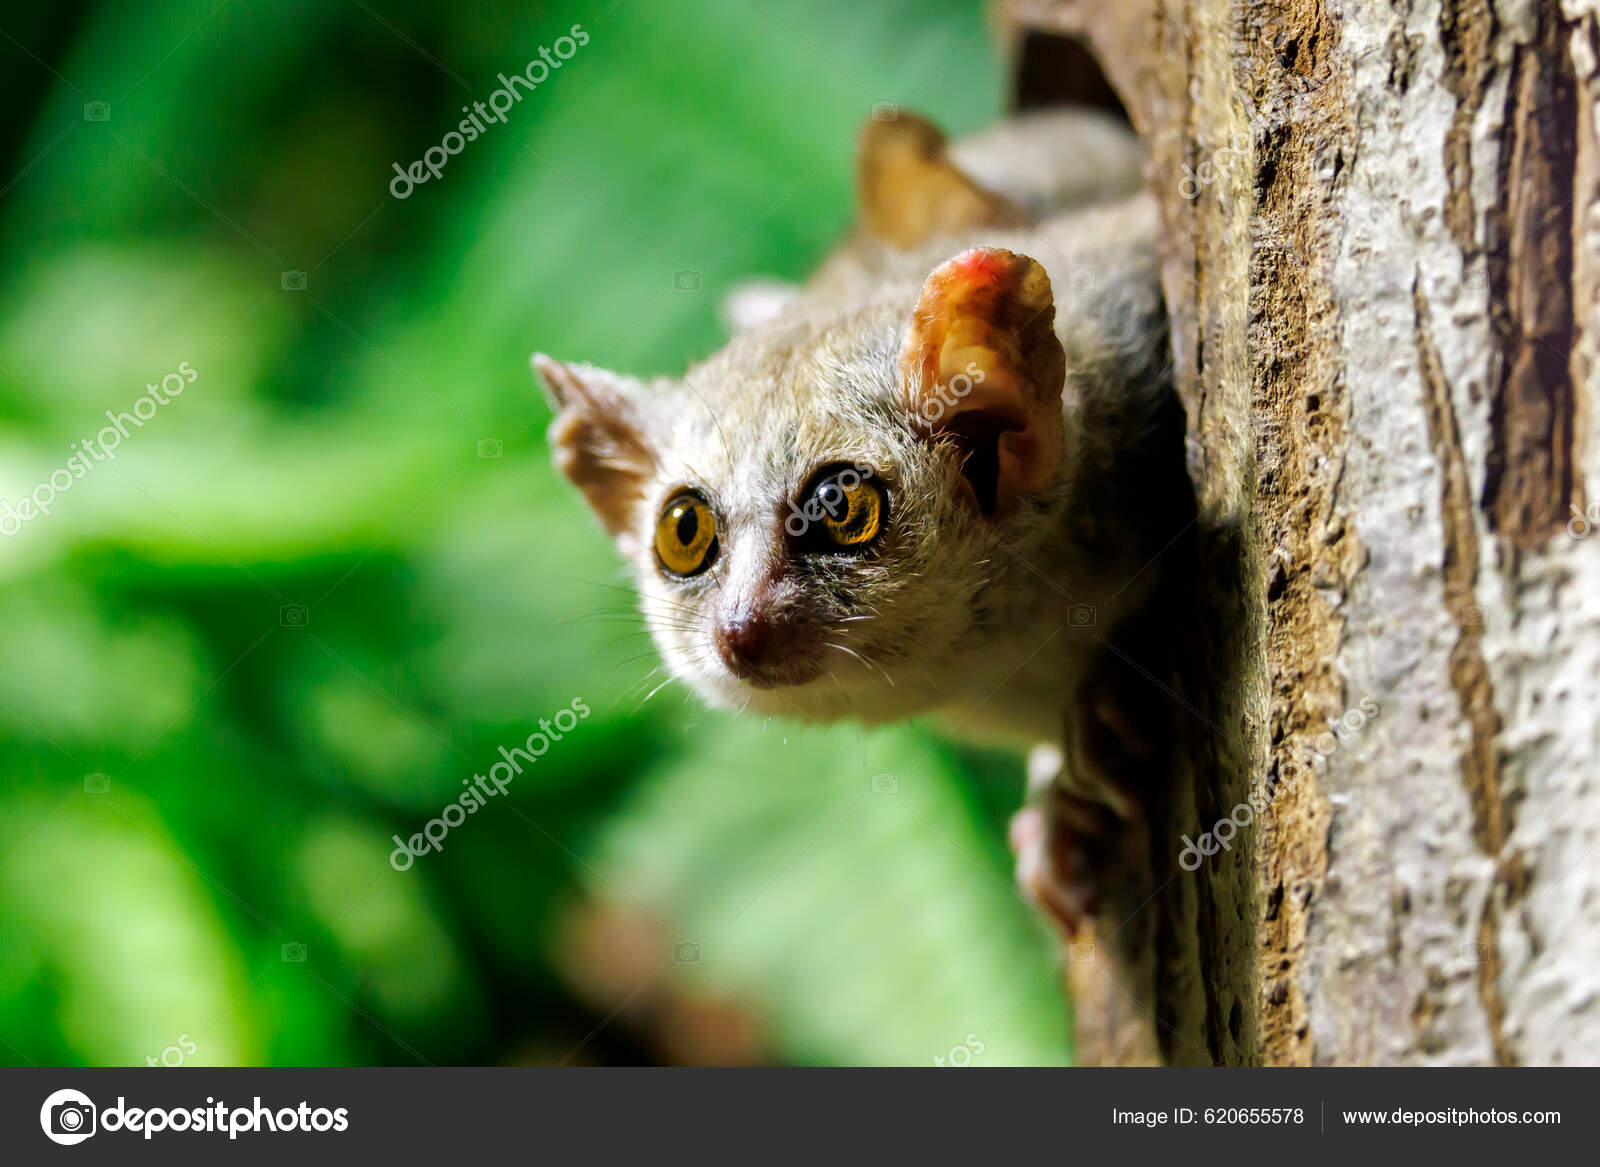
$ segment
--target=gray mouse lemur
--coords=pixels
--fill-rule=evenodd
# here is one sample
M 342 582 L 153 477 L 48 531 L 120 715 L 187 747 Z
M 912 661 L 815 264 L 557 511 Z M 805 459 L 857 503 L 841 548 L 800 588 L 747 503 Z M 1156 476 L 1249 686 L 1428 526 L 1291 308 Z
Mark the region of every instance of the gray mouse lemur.
M 1091 840 L 1109 820 L 1096 808 L 1138 813 L 1127 779 L 1162 743 L 1150 711 L 1161 702 L 1139 629 L 1171 599 L 1176 557 L 1166 553 L 1193 516 L 1157 270 L 1155 205 L 1139 192 L 1140 148 L 1115 118 L 1083 110 L 1026 114 L 951 144 L 927 121 L 895 109 L 866 123 L 858 160 L 859 227 L 804 286 L 753 284 L 729 298 L 731 342 L 681 377 L 646 381 L 537 354 L 532 361 L 559 411 L 550 433 L 557 464 L 583 493 L 635 573 L 646 619 L 667 666 L 713 706 L 805 720 L 881 723 L 926 716 L 954 736 L 1028 749 L 1031 800 L 1011 830 L 1022 888 L 1070 929 L 1093 907 Z

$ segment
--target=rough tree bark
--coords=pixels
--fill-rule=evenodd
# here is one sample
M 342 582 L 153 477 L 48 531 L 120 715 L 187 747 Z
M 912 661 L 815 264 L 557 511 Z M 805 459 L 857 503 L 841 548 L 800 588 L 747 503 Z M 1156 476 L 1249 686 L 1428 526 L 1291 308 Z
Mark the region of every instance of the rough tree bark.
M 1294 1064 L 1597 1064 L 1600 1051 L 1600 523 L 1591 532 L 1586 484 L 1600 468 L 1594 393 L 1600 332 L 1600 146 L 1595 133 L 1600 53 L 1596 0 L 1012 0 L 1000 10 L 1014 37 L 1020 98 L 1118 99 L 1149 147 L 1149 184 L 1165 207 L 1164 273 L 1196 485 L 1205 509 L 1201 627 L 1182 702 L 1194 733 L 1188 770 L 1151 810 L 1152 902 L 1116 905 L 1100 924 L 1108 958 L 1077 973 L 1081 1060 Z M 1176 861 L 1181 835 L 1197 838 L 1245 801 L 1253 783 L 1280 782 L 1269 809 L 1191 874 Z M 1043 51 L 1041 32 L 1077 43 Z

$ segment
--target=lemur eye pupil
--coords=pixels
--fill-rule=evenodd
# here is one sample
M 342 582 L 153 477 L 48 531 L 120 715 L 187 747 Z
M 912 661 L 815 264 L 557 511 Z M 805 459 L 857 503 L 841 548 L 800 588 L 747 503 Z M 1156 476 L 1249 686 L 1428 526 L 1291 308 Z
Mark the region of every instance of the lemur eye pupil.
M 679 517 L 677 524 L 677 536 L 680 542 L 687 546 L 693 543 L 698 527 L 698 519 L 696 509 L 692 507 L 685 507 Z

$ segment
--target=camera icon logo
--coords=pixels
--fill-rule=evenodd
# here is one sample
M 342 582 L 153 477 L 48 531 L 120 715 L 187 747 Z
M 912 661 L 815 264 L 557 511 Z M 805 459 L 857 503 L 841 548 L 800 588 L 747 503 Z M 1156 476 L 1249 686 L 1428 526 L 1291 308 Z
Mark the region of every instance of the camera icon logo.
M 1092 942 L 1084 941 L 1075 941 L 1068 946 L 1067 957 L 1069 963 L 1093 963 L 1095 959 L 1095 946 Z
M 900 107 L 897 103 L 889 102 L 880 102 L 873 105 L 871 115 L 874 120 L 883 121 L 894 121 L 900 118 Z
M 96 772 L 86 776 L 84 780 L 84 791 L 88 794 L 104 794 L 109 793 L 111 782 L 108 775 Z
M 675 272 L 673 279 L 673 285 L 676 290 L 699 290 L 701 286 L 701 275 L 697 270 L 686 269 Z
M 894 774 L 882 773 L 873 776 L 869 784 L 871 792 L 879 794 L 898 792 L 898 779 Z
M 41 1128 L 51 1141 L 61 1145 L 75 1145 L 94 1135 L 97 1128 L 97 1107 L 87 1096 L 73 1089 L 61 1089 L 50 1094 L 45 1100 L 40 1113 Z
M 500 459 L 503 455 L 503 440 L 496 438 L 487 438 L 477 441 L 477 458 L 485 460 Z
M 1086 268 L 1079 268 L 1071 271 L 1069 278 L 1069 285 L 1072 291 L 1083 291 L 1094 290 L 1097 285 L 1097 276 L 1094 270 Z
M 307 945 L 301 942 L 290 942 L 282 945 L 280 950 L 281 960 L 286 963 L 304 963 L 307 959 Z
M 101 101 L 92 101 L 84 104 L 83 111 L 83 117 L 86 122 L 108 122 L 111 115 L 111 108 L 108 102 Z
M 304 627 L 308 622 L 308 610 L 306 606 L 301 604 L 285 604 L 280 609 L 280 625 L 286 627 Z
M 1069 621 L 1072 626 L 1079 627 L 1091 627 L 1097 624 L 1097 609 L 1092 605 L 1084 604 L 1072 605 L 1069 611 Z
M 701 946 L 697 943 L 687 942 L 680 942 L 675 945 L 673 951 L 673 958 L 676 963 L 700 963 Z
M 281 273 L 281 290 L 292 292 L 304 292 L 307 287 L 307 276 L 304 271 L 292 269 Z

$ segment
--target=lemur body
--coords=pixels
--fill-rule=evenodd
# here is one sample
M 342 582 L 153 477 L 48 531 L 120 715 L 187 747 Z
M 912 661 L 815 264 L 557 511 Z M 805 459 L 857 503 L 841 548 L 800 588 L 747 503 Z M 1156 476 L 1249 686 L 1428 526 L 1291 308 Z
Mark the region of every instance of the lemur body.
M 1155 206 L 1139 189 L 1139 153 L 1131 133 L 1099 114 L 1056 113 L 1015 120 L 949 147 L 930 124 L 904 113 L 866 126 L 857 181 L 863 223 L 804 286 L 738 298 L 731 342 L 680 378 L 645 381 L 535 356 L 560 411 L 551 433 L 558 462 L 585 494 L 636 573 L 644 611 L 667 665 L 712 705 L 772 716 L 881 723 L 928 716 L 952 735 L 1034 749 L 1034 787 L 1046 810 L 1022 816 L 1014 829 L 1024 885 L 1070 926 L 1091 900 L 1059 870 L 1084 817 L 1050 811 L 1092 797 L 1119 804 L 1120 768 L 1151 751 L 1140 707 L 1155 691 L 1130 699 L 1118 641 L 1172 584 L 1161 558 L 1191 514 L 1157 270 Z

